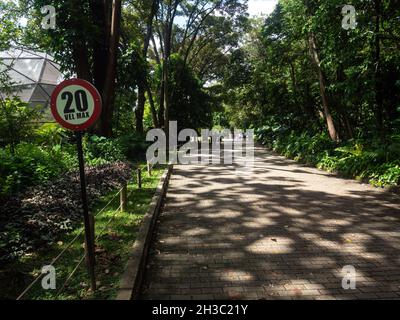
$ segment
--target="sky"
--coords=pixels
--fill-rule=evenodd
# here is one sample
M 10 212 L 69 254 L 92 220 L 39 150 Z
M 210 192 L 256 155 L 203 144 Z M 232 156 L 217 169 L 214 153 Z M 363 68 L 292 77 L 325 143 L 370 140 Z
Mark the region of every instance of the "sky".
M 273 11 L 275 7 L 278 2 L 278 0 L 249 0 L 248 5 L 249 9 L 248 10 L 250 16 L 264 14 L 269 14 Z

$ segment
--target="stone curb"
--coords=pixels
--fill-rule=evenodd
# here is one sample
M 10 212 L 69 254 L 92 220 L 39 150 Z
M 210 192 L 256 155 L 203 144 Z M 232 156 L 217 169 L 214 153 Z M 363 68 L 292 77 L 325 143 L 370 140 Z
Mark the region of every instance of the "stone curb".
M 173 165 L 170 165 L 163 174 L 156 189 L 148 210 L 143 219 L 137 236 L 132 248 L 131 253 L 125 268 L 125 272 L 122 275 L 119 288 L 117 292 L 116 300 L 135 300 L 140 293 L 140 289 L 145 271 L 146 264 L 155 224 L 161 208 L 161 206 L 167 190 L 170 177 L 173 169 Z

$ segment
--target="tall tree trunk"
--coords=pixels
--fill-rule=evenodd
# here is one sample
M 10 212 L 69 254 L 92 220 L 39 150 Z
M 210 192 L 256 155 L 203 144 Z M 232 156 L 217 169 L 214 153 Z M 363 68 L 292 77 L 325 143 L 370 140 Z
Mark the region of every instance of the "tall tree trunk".
M 326 90 L 326 78 L 324 73 L 322 69 L 316 43 L 315 35 L 312 32 L 309 36 L 309 44 L 310 54 L 318 74 L 320 91 L 323 107 L 325 119 L 327 123 L 328 130 L 330 137 L 333 141 L 339 141 L 339 137 L 330 111 L 330 107 L 329 100 Z
M 136 132 L 140 134 L 144 132 L 143 121 L 145 100 L 145 90 L 142 85 L 139 85 L 138 91 L 138 95 L 137 108 L 135 109 L 136 127 Z
M 162 99 L 163 99 L 164 113 L 164 130 L 168 141 L 169 137 L 169 113 L 170 103 L 169 96 L 170 92 L 169 87 L 169 56 L 165 56 L 163 60 L 163 91 L 164 93 Z M 167 143 L 167 153 L 168 151 L 168 142 Z
M 148 92 L 149 100 L 152 100 L 152 95 L 148 84 L 147 77 L 147 68 L 146 66 L 141 75 L 140 75 L 138 87 L 138 100 L 137 107 L 135 112 L 136 118 L 136 132 L 141 133 L 144 131 L 143 124 L 143 117 L 145 104 L 146 100 L 145 94 L 146 90 Z M 145 63 L 147 59 L 148 49 L 153 32 L 153 20 L 156 13 L 158 9 L 158 0 L 153 0 L 149 16 L 147 20 L 146 28 L 146 32 L 144 36 L 144 43 L 142 53 L 142 58 Z M 154 101 L 149 101 L 150 103 L 151 111 L 153 119 L 153 124 L 158 128 L 158 122 L 157 115 L 155 111 Z
M 90 7 L 93 19 L 94 24 L 96 27 L 97 34 L 94 38 L 93 45 L 93 76 L 94 84 L 100 93 L 101 94 L 103 93 L 105 82 L 107 69 L 105 67 L 108 62 L 108 58 L 110 47 L 110 23 L 108 15 L 108 7 L 105 1 L 90 0 Z
M 92 36 L 93 42 L 90 44 L 93 49 L 92 57 L 93 63 L 93 77 L 92 82 L 99 92 L 102 98 L 102 103 L 103 107 L 102 114 L 106 108 L 105 104 L 104 95 L 105 82 L 107 75 L 107 70 L 104 66 L 108 65 L 108 60 L 110 41 L 110 31 L 111 27 L 110 20 L 109 0 L 102 1 L 90 0 L 89 5 L 90 10 L 94 26 L 96 27 L 96 33 Z M 91 131 L 99 135 L 105 135 L 103 128 L 103 120 L 101 115 L 99 119 L 90 130 Z
M 80 39 L 76 39 L 78 40 L 74 43 L 73 54 L 76 69 L 75 67 L 76 73 L 78 78 L 91 82 L 92 80 L 91 74 L 89 66 L 89 56 L 88 51 L 86 46 L 81 43 L 80 44 Z
M 293 97 L 295 105 L 300 105 L 299 100 L 296 77 L 295 70 L 295 66 L 293 61 L 291 61 L 289 62 L 291 78 L 293 93 Z M 303 105 L 301 105 L 301 108 L 307 113 L 306 107 L 305 109 Z
M 164 84 L 163 79 L 162 79 L 159 92 L 159 108 L 158 115 L 160 129 L 164 127 L 164 112 L 165 114 L 164 105 Z
M 78 33 L 75 37 L 72 50 L 72 53 L 75 66 L 75 70 L 78 78 L 83 79 L 90 82 L 92 81 L 92 76 L 89 64 L 89 56 L 88 45 L 85 40 L 81 38 Z M 79 19 L 71 19 L 70 25 L 66 27 L 75 30 L 79 30 Z M 73 7 L 79 10 L 78 8 L 81 8 L 82 4 L 79 0 L 71 0 Z
M 167 16 L 166 21 L 164 25 L 164 54 L 162 64 L 163 64 L 162 73 L 163 92 L 164 114 L 164 130 L 166 135 L 167 141 L 167 155 L 169 148 L 168 140 L 169 142 L 169 117 L 170 99 L 169 76 L 169 64 L 171 48 L 171 42 L 173 21 L 174 17 L 172 4 L 172 0 L 170 0 L 168 5 Z
M 152 115 L 153 125 L 155 128 L 159 128 L 159 123 L 156 109 L 155 107 L 153 95 L 150 87 L 148 83 L 148 81 L 146 81 L 146 91 L 148 96 L 150 107 L 150 108 Z
M 106 78 L 103 91 L 103 109 L 101 117 L 101 131 L 102 135 L 107 136 L 112 136 L 112 122 L 114 110 L 115 96 L 115 89 L 116 73 L 118 50 L 120 31 L 121 7 L 121 0 L 113 0 L 112 5 L 111 24 L 110 41 L 108 58 L 108 62 L 106 68 Z
M 383 104 L 381 70 L 381 63 L 380 54 L 381 50 L 380 43 L 380 30 L 381 8 L 381 0 L 374 0 L 375 12 L 375 21 L 374 44 L 374 60 L 375 73 L 374 77 L 375 89 L 375 114 L 377 129 L 380 136 L 383 141 L 385 138 L 385 131 L 383 123 Z
M 354 135 L 352 127 L 350 123 L 349 117 L 347 112 L 340 98 L 341 97 L 343 96 L 343 92 L 340 92 L 340 93 L 336 99 L 336 105 L 340 114 L 343 124 L 344 128 L 346 129 L 347 137 L 353 140 L 354 136 Z M 338 65 L 337 72 L 337 82 L 342 84 L 345 80 L 345 75 L 343 70 L 343 66 L 341 63 Z

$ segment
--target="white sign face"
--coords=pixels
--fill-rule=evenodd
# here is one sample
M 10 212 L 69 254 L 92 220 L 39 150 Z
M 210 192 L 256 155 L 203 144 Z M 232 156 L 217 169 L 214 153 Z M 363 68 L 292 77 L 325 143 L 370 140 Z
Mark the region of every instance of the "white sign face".
M 52 95 L 51 100 L 51 110 L 56 121 L 66 128 L 78 131 L 86 129 L 96 121 L 101 112 L 101 98 L 95 87 L 85 80 L 77 79 L 71 79 L 63 82 L 57 86 Z
M 84 123 L 89 120 L 91 116 L 94 112 L 94 100 L 90 92 L 86 89 L 81 86 L 75 85 L 70 85 L 62 89 L 58 95 L 56 100 L 57 112 L 62 118 L 65 121 L 73 125 L 80 125 Z

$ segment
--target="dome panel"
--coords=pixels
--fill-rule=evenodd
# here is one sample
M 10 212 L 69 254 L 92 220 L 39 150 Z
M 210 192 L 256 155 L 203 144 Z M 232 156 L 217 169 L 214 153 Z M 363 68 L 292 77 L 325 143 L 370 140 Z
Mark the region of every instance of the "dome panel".
M 9 58 L 0 58 L 1 60 L 0 67 L 0 71 L 3 67 L 3 70 L 7 69 L 7 67 L 11 66 L 14 60 L 15 59 Z
M 32 85 L 18 86 L 14 87 L 14 91 L 13 94 L 17 95 L 23 101 L 29 101 L 32 95 L 33 91 L 35 85 L 33 83 Z
M 42 89 L 46 92 L 49 97 L 51 97 L 52 94 L 56 86 L 57 85 L 42 84 L 40 85 Z
M 36 59 L 19 59 L 14 62 L 12 69 L 13 69 L 23 74 L 28 78 L 34 81 L 39 81 L 40 76 L 42 71 L 44 60 Z
M 56 85 L 59 83 L 60 73 L 50 62 L 46 61 L 43 66 L 43 69 L 41 78 L 39 80 L 40 83 L 43 83 Z
M 34 90 L 32 95 L 30 99 L 31 102 L 35 102 L 46 101 L 50 98 L 48 94 L 42 89 L 40 85 L 37 85 Z
M 18 55 L 18 59 L 24 58 L 35 59 L 40 59 L 40 56 L 36 55 L 26 51 L 24 51 L 19 54 L 21 55 Z
M 0 53 L 0 59 L 12 58 L 12 56 L 8 53 L 10 52 L 3 51 L 1 52 Z
M 11 69 L 7 72 L 13 83 L 13 84 L 18 86 L 20 85 L 27 84 L 31 84 L 35 83 L 35 82 L 23 75 L 23 74 L 12 69 Z
M 63 81 L 64 77 L 59 70 L 60 66 L 53 61 L 53 57 L 45 53 L 35 52 L 31 50 L 13 48 L 4 52 L 0 52 L 0 71 L 6 71 L 13 83 L 15 89 L 14 93 L 24 101 L 34 105 L 40 105 L 48 107 L 51 95 L 54 90 L 56 85 Z

